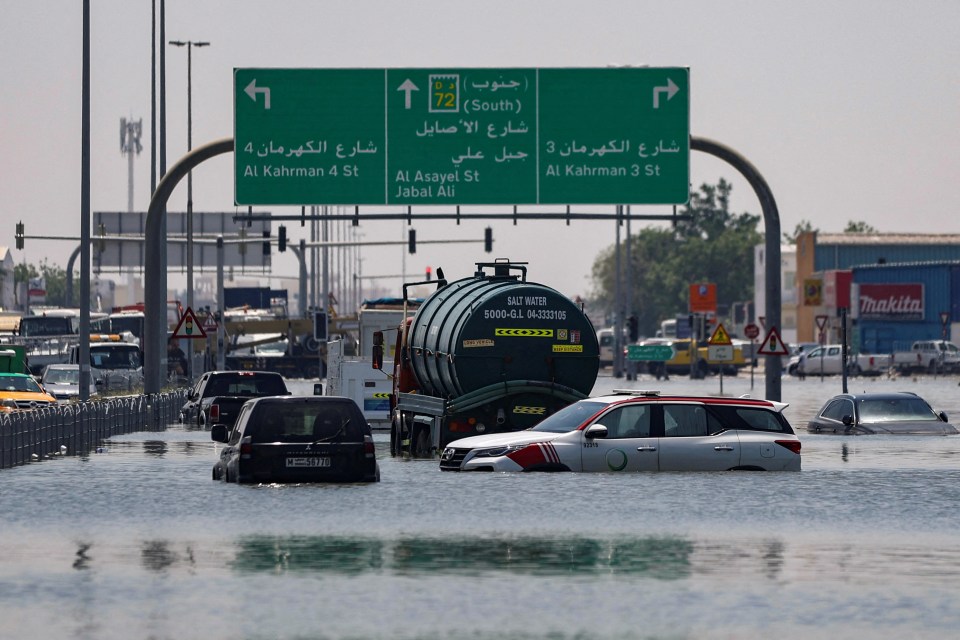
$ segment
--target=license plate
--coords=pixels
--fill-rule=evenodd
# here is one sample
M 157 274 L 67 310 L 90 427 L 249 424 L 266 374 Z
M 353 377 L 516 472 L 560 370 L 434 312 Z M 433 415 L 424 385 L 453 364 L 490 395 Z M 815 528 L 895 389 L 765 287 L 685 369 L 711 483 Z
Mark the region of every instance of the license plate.
M 286 460 L 286 467 L 331 467 L 331 459 L 328 457 L 288 457 Z

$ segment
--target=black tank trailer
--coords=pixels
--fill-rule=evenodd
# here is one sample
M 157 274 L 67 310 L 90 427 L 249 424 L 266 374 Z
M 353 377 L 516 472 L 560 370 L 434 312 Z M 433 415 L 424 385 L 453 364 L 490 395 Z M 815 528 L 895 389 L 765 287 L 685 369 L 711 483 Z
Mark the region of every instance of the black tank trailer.
M 392 404 L 391 452 L 421 456 L 433 455 L 451 441 L 473 435 L 521 430 L 533 426 L 545 417 L 577 400 L 587 397 L 595 383 L 599 368 L 599 345 L 593 325 L 578 305 L 551 287 L 526 281 L 526 264 L 500 259 L 491 263 L 478 263 L 474 276 L 448 283 L 441 279 L 437 290 L 422 303 L 413 319 L 404 319 L 395 348 Z M 404 284 L 404 299 L 408 287 L 421 283 Z

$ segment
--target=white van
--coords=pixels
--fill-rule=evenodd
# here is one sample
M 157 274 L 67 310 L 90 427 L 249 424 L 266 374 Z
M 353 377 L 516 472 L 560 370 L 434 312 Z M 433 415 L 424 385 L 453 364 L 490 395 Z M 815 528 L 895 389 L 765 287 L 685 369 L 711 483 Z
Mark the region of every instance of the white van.
M 599 358 L 601 367 L 608 367 L 613 365 L 615 342 L 615 330 L 612 328 L 605 328 L 597 331 L 597 336 L 599 344 Z

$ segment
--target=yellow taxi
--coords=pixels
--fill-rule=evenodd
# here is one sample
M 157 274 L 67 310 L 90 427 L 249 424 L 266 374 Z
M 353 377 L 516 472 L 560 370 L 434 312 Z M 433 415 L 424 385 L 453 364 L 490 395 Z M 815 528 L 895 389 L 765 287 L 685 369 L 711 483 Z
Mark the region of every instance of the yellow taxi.
M 15 411 L 52 407 L 56 405 L 56 399 L 48 393 L 30 375 L 15 373 L 0 373 L 0 411 L 7 413 Z
M 687 374 L 691 373 L 690 358 L 690 339 L 679 339 L 663 340 L 647 340 L 640 344 L 667 344 L 673 348 L 673 357 L 664 362 L 649 362 L 648 367 L 650 372 L 659 378 L 664 375 L 675 374 Z M 708 374 L 715 374 L 721 371 L 728 375 L 736 375 L 739 369 L 749 364 L 744 355 L 742 345 L 734 343 L 733 348 L 733 361 L 716 361 L 709 360 L 709 348 L 702 343 L 698 348 L 698 357 L 695 370 L 696 374 L 702 377 Z

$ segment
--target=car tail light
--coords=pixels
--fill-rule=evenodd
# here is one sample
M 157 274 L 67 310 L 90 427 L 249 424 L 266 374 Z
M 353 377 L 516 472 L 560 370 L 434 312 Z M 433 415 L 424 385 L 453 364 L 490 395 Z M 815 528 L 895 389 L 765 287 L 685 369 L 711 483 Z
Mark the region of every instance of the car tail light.
M 220 410 L 218 404 L 211 404 L 209 412 L 209 416 L 212 423 L 218 422 L 220 417 Z
M 247 454 L 251 454 L 253 451 L 253 447 L 251 443 L 247 442 L 241 444 L 240 449 L 240 454 L 242 455 Z
M 801 452 L 801 442 L 798 440 L 775 440 L 776 444 L 780 445 L 788 449 L 794 453 L 799 455 Z
M 371 436 L 365 434 L 364 439 L 363 448 L 365 456 L 369 458 L 374 457 L 375 449 L 373 441 Z

